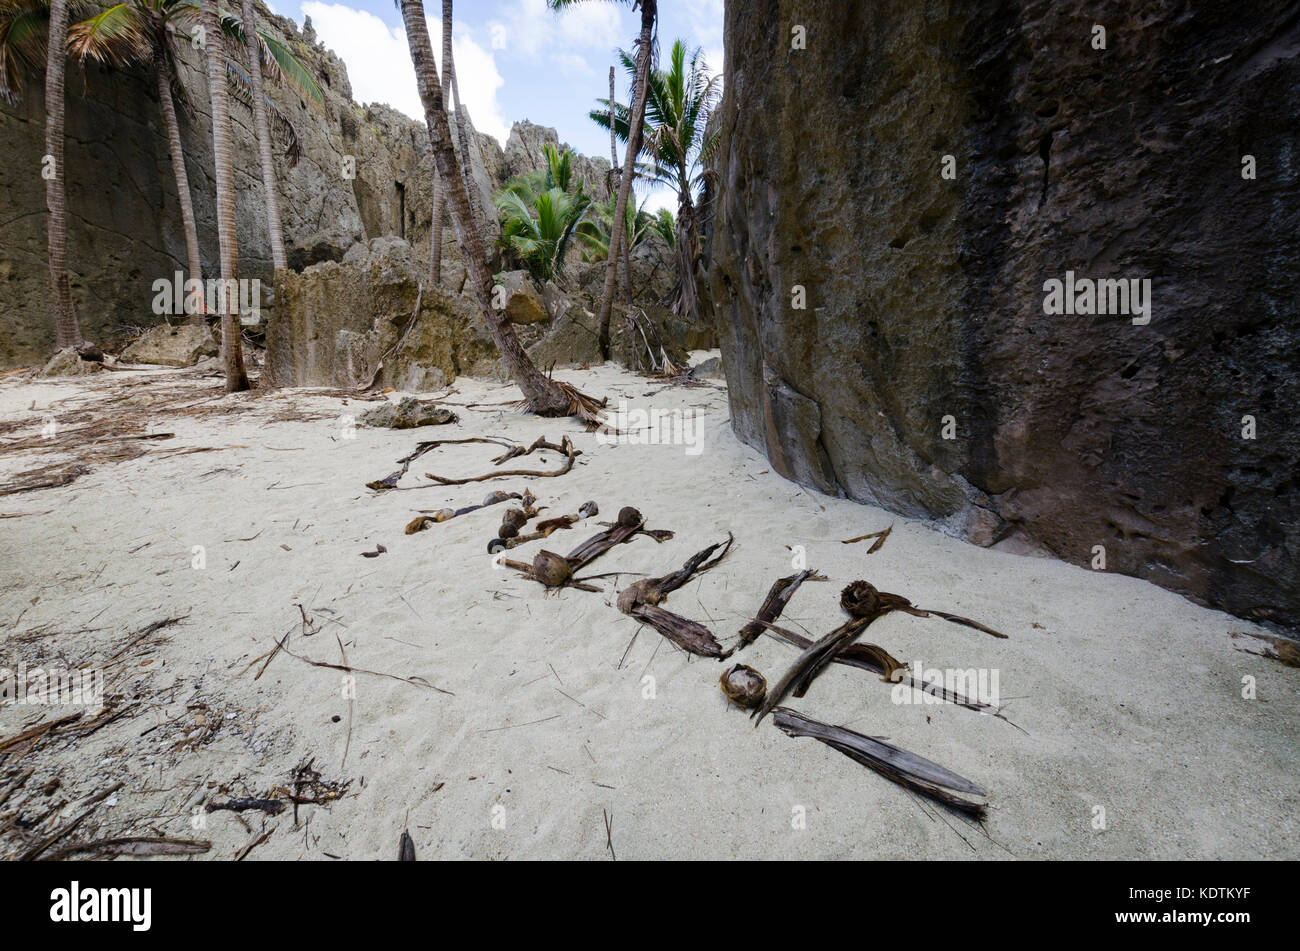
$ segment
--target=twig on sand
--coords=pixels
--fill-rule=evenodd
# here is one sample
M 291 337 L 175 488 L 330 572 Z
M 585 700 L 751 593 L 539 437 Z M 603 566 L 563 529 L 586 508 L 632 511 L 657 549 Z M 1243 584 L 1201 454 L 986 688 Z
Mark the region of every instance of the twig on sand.
M 19 861 L 32 861 L 54 844 L 69 833 L 77 828 L 88 815 L 95 810 L 100 803 L 123 786 L 125 782 L 119 781 L 91 798 L 86 807 L 79 815 L 36 845 L 19 856 Z
M 616 854 L 612 842 L 612 816 L 603 808 L 602 810 L 604 818 L 607 835 L 607 847 L 611 853 L 612 860 L 616 861 Z
M 874 538 L 876 540 L 867 552 L 868 555 L 873 554 L 879 550 L 892 532 L 893 524 L 884 530 L 866 534 L 853 538 L 842 541 L 842 544 L 852 544 L 865 540 Z
M 93 853 L 97 856 L 122 855 L 137 857 L 159 855 L 186 855 L 199 854 L 209 851 L 213 845 L 210 841 L 148 836 L 130 836 L 109 838 L 70 844 L 44 856 L 41 861 L 54 861 L 85 853 Z
M 419 677 L 406 677 L 362 668 L 319 661 L 297 654 L 285 647 L 281 649 L 288 655 L 316 667 L 339 670 L 349 673 L 362 673 L 394 680 L 427 689 L 431 689 L 446 695 L 455 695 L 451 691 L 438 687 Z
M 240 850 L 232 860 L 237 862 L 241 861 L 255 848 L 270 838 L 276 828 L 272 827 L 264 831 L 253 839 Z

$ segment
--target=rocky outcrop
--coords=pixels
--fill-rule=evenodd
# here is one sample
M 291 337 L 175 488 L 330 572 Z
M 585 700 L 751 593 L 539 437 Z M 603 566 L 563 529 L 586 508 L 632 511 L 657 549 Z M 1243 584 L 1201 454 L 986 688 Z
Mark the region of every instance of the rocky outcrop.
M 504 149 L 504 169 L 506 179 L 532 171 L 544 171 L 546 167 L 544 148 L 548 144 L 562 151 L 571 147 L 559 141 L 556 130 L 536 125 L 525 120 L 513 124 Z M 591 158 L 581 155 L 575 150 L 573 168 L 575 179 L 585 182 L 584 191 L 596 201 L 607 201 L 610 196 L 610 165 L 608 160 L 599 157 Z
M 711 283 L 736 433 L 767 452 L 779 473 L 819 489 L 936 520 L 984 544 L 1017 535 L 1080 565 L 1093 565 L 1102 546 L 1106 570 L 1136 575 L 1251 619 L 1300 625 L 1300 393 L 1300 275 L 1300 196 L 1293 130 L 1300 125 L 1300 21 L 1289 3 L 1265 0 L 1245 15 L 1229 5 L 1003 2 L 797 4 L 789 0 L 727 2 L 725 98 L 721 113 L 720 204 L 711 231 Z M 1069 280 L 1073 277 L 1150 281 L 1150 314 L 1098 313 L 1094 305 L 1054 313 L 1045 282 Z
M 206 324 L 189 322 L 175 325 L 164 324 L 150 329 L 124 349 L 120 357 L 121 362 L 129 364 L 144 364 L 183 367 L 194 366 L 201 358 L 218 356 L 219 348 Z
M 267 329 L 265 374 L 269 384 L 280 386 L 363 386 L 372 383 L 400 390 L 420 392 L 439 388 L 460 373 L 489 371 L 495 366 L 496 350 L 472 299 L 443 288 L 430 288 L 424 279 L 423 264 L 404 240 L 390 237 L 373 239 L 351 251 L 343 262 L 324 262 L 299 273 L 281 271 L 276 316 Z

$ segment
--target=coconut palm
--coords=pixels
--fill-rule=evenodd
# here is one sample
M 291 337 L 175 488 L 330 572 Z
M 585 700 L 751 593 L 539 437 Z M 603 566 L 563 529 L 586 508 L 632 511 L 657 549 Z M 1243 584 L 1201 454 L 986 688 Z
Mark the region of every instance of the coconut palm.
M 569 385 L 556 383 L 539 371 L 523 348 L 504 311 L 492 307 L 492 280 L 481 236 L 475 227 L 468 190 L 457 160 L 421 0 L 400 0 L 400 6 L 431 142 L 432 154 L 438 174 L 443 181 L 452 222 L 463 256 L 470 289 L 479 304 L 486 325 L 511 376 L 523 391 L 528 409 L 540 415 L 577 415 L 595 421 L 599 405 Z
M 680 276 L 680 310 L 697 321 L 701 318 L 697 282 L 700 253 L 698 230 L 698 203 L 708 173 L 705 166 L 718 141 L 717 132 L 710 136 L 706 130 L 710 114 L 720 97 L 720 76 L 711 76 L 699 48 L 689 53 L 680 39 L 672 46 L 668 70 L 653 69 L 649 77 L 641 155 L 648 161 L 641 167 L 642 175 L 649 180 L 673 188 L 678 196 L 677 228 L 682 240 L 676 241 Z M 611 128 L 609 115 L 614 114 L 613 131 L 626 141 L 629 133 L 628 107 L 600 99 L 601 107 L 590 110 L 589 117 L 603 128 Z M 628 52 L 618 51 L 627 72 L 635 74 L 637 66 Z
M 221 25 L 216 0 L 202 0 L 203 42 L 211 102 L 216 180 L 217 219 L 222 283 L 225 289 L 221 318 L 222 357 L 226 375 L 226 392 L 248 390 L 249 384 L 242 356 L 238 305 L 239 296 L 235 289 L 238 271 L 238 252 L 235 219 L 235 202 L 233 160 L 233 139 L 230 118 L 226 64 L 221 42 Z
M 590 197 L 585 194 L 585 183 L 573 179 L 573 153 L 566 148 L 562 153 L 549 143 L 544 149 L 547 166 L 545 171 L 529 172 L 510 180 L 496 198 L 497 207 L 504 215 L 500 245 L 515 256 L 536 280 L 543 281 L 562 278 L 564 262 L 568 248 L 591 203 Z
M 73 305 L 66 265 L 66 185 L 64 165 L 64 85 L 66 65 L 66 46 L 70 7 L 68 0 L 0 0 L 0 96 L 13 103 L 21 96 L 24 73 L 45 66 L 46 146 L 42 172 L 45 181 L 48 218 L 48 259 L 51 289 L 52 318 L 55 328 L 56 347 L 60 349 L 84 344 Z M 79 13 L 85 9 L 84 4 L 72 3 Z
M 51 0 L 47 52 L 45 95 L 46 105 L 46 159 L 52 162 L 52 172 L 46 179 L 46 193 L 48 213 L 48 258 L 57 348 L 80 346 L 84 343 L 73 306 L 66 264 L 66 197 L 64 151 L 64 87 L 68 17 L 67 0 Z
M 634 97 L 629 117 L 629 131 L 623 170 L 620 177 L 611 240 L 616 249 L 622 244 L 626 222 L 626 210 L 631 190 L 636 158 L 640 151 L 642 131 L 657 15 L 657 0 L 604 0 L 604 2 L 630 2 L 633 9 L 640 8 L 641 16 L 640 33 L 637 42 L 637 67 Z M 599 316 L 599 340 L 602 356 L 607 359 L 609 354 L 609 331 L 612 302 L 617 276 L 617 252 L 607 255 L 606 275 Z M 546 0 L 552 10 L 561 11 L 587 0 Z
M 615 199 L 604 202 L 593 202 L 586 216 L 576 229 L 576 233 L 586 250 L 589 260 L 602 260 L 608 257 L 613 218 L 616 206 Z M 624 242 L 622 246 L 634 250 L 650 232 L 662 233 L 658 217 L 645 209 L 644 204 L 638 209 L 630 200 L 625 210 Z

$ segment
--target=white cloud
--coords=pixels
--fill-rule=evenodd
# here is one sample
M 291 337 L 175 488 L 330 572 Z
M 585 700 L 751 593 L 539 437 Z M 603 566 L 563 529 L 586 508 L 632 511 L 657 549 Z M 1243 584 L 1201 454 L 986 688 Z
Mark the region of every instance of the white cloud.
M 424 120 L 424 111 L 419 96 L 404 28 L 390 28 L 375 15 L 343 4 L 308 0 L 301 4 L 302 14 L 311 17 L 317 34 L 326 47 L 335 51 L 346 64 L 355 100 L 362 103 L 385 103 L 413 118 Z M 491 53 L 465 34 L 463 26 L 457 22 L 453 37 L 458 87 L 462 102 L 468 109 L 476 128 L 495 137 L 504 144 L 509 127 L 502 115 L 497 93 L 504 83 Z M 428 25 L 436 61 L 441 59 L 441 22 L 431 18 Z
M 562 54 L 577 49 L 598 47 L 604 49 L 611 49 L 626 41 L 622 36 L 619 5 L 600 2 L 579 3 L 558 13 L 549 9 L 545 0 L 515 0 L 492 25 L 495 31 L 503 31 L 506 48 L 532 59 L 539 53 Z

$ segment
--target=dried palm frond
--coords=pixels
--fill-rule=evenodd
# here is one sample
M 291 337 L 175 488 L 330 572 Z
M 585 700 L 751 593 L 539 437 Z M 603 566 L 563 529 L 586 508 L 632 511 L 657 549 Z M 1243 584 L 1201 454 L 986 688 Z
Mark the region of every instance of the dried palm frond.
M 774 718 L 775 725 L 788 735 L 796 737 L 812 737 L 899 784 L 930 797 L 954 809 L 981 820 L 986 814 L 987 804 L 965 798 L 957 793 L 985 797 L 985 791 L 973 782 L 935 763 L 883 740 L 872 738 L 843 727 L 814 720 L 787 708 L 777 708 Z

